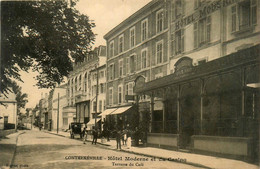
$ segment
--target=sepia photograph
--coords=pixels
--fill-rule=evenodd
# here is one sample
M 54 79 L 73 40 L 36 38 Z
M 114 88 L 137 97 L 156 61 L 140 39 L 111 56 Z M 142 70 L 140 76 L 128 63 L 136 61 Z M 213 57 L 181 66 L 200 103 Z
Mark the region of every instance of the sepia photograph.
M 260 0 L 0 0 L 0 52 L 0 169 L 18 168 L 22 169 L 132 169 L 195 169 L 199 168 L 214 169 L 258 169 L 260 165 L 259 147 L 260 93 Z

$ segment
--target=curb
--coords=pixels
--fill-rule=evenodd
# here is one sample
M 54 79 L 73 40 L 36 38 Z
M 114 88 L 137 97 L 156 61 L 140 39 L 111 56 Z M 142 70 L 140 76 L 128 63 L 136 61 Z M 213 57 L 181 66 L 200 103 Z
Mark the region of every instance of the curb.
M 121 150 L 114 149 L 110 148 L 106 148 L 114 151 L 119 151 L 133 154 L 138 155 L 149 157 L 153 157 L 159 159 L 161 159 L 165 161 L 173 162 L 189 165 L 196 167 L 206 168 L 207 169 L 212 169 L 209 167 L 201 164 L 190 162 L 183 162 L 176 160 L 177 161 L 168 160 L 168 158 L 157 156 L 141 153 L 136 152 L 128 150 L 121 149 Z M 48 132 L 46 131 L 43 132 L 55 135 L 60 136 L 67 138 L 66 137 L 66 136 L 60 134 Z M 111 145 L 98 142 L 97 143 L 97 144 L 105 146 L 111 146 Z M 87 142 L 91 142 L 93 141 L 87 140 L 85 141 Z M 76 139 L 76 140 L 81 141 L 81 140 Z
M 15 156 L 17 148 L 18 137 L 22 134 L 23 134 L 26 132 L 24 131 L 20 133 L 16 136 L 15 148 L 13 153 L 11 162 L 10 162 L 9 166 L 12 166 L 14 161 Z
M 153 157 L 158 159 L 162 159 L 164 161 L 174 162 L 188 165 L 191 165 L 195 167 L 199 167 L 203 168 L 212 169 L 209 167 L 201 164 L 190 162 L 185 161 L 187 162 L 183 162 L 176 160 L 177 161 L 173 160 L 169 160 L 168 158 L 157 156 L 147 154 L 135 152 L 133 151 L 121 149 L 120 151 L 121 151 L 137 155 L 140 155 L 148 157 Z

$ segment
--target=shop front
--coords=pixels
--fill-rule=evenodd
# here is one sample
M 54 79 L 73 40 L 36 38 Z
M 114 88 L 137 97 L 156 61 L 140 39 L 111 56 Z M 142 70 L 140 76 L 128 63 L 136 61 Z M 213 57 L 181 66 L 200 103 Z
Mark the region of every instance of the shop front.
M 260 97 L 258 85 L 260 81 L 259 76 L 259 45 L 239 51 L 224 57 L 196 66 L 192 66 L 192 59 L 184 56 L 175 63 L 175 72 L 170 75 L 145 83 L 144 78 L 140 76 L 136 79 L 135 92 L 139 95 L 146 95 L 150 96 L 150 129 L 147 138 L 148 145 L 163 147 L 167 147 L 173 149 L 185 149 L 189 151 L 193 151 L 248 159 L 256 158 L 258 156 L 259 128 L 257 127 L 259 123 L 259 107 L 258 103 Z

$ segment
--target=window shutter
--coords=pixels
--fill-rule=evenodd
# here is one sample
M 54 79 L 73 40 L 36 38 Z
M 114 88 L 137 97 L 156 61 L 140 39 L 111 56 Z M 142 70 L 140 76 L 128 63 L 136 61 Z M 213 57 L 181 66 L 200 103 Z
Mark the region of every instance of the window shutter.
M 123 75 L 126 75 L 126 58 L 124 58 L 123 61 Z
M 251 0 L 251 21 L 252 25 L 256 24 L 257 22 L 257 5 L 256 7 L 257 3 L 256 5 L 256 0 Z
M 137 55 L 137 70 L 141 70 L 141 55 Z
M 181 3 L 182 7 L 182 15 L 185 15 L 185 1 L 181 1 L 182 5 Z
M 175 19 L 175 2 L 174 1 L 170 2 L 172 3 L 172 11 L 171 9 L 172 15 L 172 23 Z
M 176 44 L 175 38 L 175 34 L 173 31 L 171 34 L 171 53 L 173 57 L 175 54 L 175 44 L 176 46 L 175 42 Z
M 194 25 L 194 48 L 198 48 L 198 22 L 195 22 Z
M 163 43 L 165 43 L 164 40 L 162 44 L 162 48 L 163 54 L 162 52 L 163 56 L 163 62 L 166 62 L 168 59 L 168 55 L 166 50 L 163 50 L 166 48 L 164 47 L 168 45 Z M 165 42 L 168 43 L 168 41 Z
M 107 70 L 107 79 L 109 82 L 110 78 L 110 67 L 108 65 Z
M 150 65 L 150 54 L 148 50 L 147 49 L 146 55 L 147 53 L 147 67 L 151 66 Z
M 184 52 L 184 29 L 182 29 L 181 32 L 181 52 Z
M 115 65 L 113 63 L 112 68 L 112 79 L 116 78 L 115 77 Z
M 232 18 L 231 23 L 231 30 L 232 32 L 236 31 L 237 23 L 236 25 L 237 21 L 237 6 L 235 5 L 231 7 L 231 20 Z
M 155 65 L 156 55 L 156 43 L 154 48 L 152 48 L 151 62 L 151 66 L 154 66 Z
M 206 26 L 207 24 L 206 28 L 207 34 L 205 35 L 207 35 L 206 39 L 207 37 L 207 42 L 210 42 L 211 36 L 210 37 L 211 33 L 211 16 L 208 16 L 207 19 L 206 23 L 207 21 Z
M 137 69 L 137 55 L 135 53 L 134 58 L 134 73 Z

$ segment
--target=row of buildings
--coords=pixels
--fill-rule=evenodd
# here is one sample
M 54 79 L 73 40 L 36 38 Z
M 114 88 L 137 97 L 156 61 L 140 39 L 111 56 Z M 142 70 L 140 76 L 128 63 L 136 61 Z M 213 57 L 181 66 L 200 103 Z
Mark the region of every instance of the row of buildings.
M 94 50 L 95 54 L 86 56 L 84 62 L 76 64 L 68 79 L 68 83 L 61 88 L 63 95 L 56 88 L 48 95 L 48 106 L 54 107 L 52 113 L 45 111 L 45 126 L 52 124 L 53 128 L 57 127 L 55 112 L 59 112 L 62 116 L 60 123 L 67 127 L 71 121 L 86 123 L 90 126 L 97 124 L 102 128 L 105 123 L 111 128 L 118 126 L 122 128 L 128 127 L 133 128 L 138 127 L 145 131 L 147 126 L 146 141 L 149 145 L 177 149 L 187 149 L 202 152 L 239 157 L 254 158 L 258 156 L 259 143 L 259 104 L 259 71 L 259 45 L 260 41 L 259 12 L 259 0 L 193 0 L 153 0 L 108 32 L 104 37 L 107 42 L 106 46 L 100 46 Z M 65 106 L 58 111 L 56 102 L 63 99 Z

